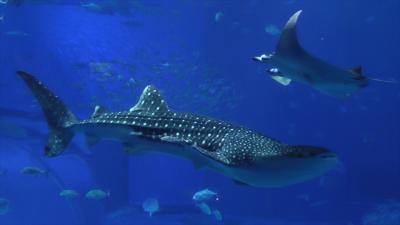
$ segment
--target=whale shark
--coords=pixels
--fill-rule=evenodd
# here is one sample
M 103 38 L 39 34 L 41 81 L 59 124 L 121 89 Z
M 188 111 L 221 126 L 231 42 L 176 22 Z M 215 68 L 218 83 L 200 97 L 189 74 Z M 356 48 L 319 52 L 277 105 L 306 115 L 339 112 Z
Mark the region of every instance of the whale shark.
M 347 70 L 342 69 L 310 54 L 301 46 L 298 40 L 296 27 L 298 19 L 302 11 L 300 10 L 293 14 L 287 22 L 281 34 L 276 48 L 274 53 L 253 57 L 255 61 L 268 64 L 272 67 L 267 70 L 272 79 L 285 86 L 289 85 L 291 81 L 295 81 L 309 85 L 321 92 L 330 96 L 339 97 L 345 97 L 349 96 L 359 89 L 367 86 L 370 80 L 362 74 L 362 67 L 357 67 Z
M 144 89 L 137 103 L 128 110 L 120 112 L 110 112 L 103 107 L 97 105 L 90 118 L 83 120 L 78 120 L 61 99 L 32 75 L 22 71 L 16 72 L 27 85 L 41 106 L 45 116 L 50 132 L 47 143 L 44 148 L 45 156 L 54 157 L 63 153 L 75 134 L 82 133 L 86 136 L 89 145 L 95 144 L 102 139 L 111 139 L 121 141 L 124 151 L 130 154 L 142 154 L 146 152 L 156 152 L 175 155 L 192 161 L 196 168 L 208 168 L 232 179 L 237 183 L 257 187 L 275 187 L 284 186 L 304 181 L 321 175 L 335 167 L 338 161 L 336 154 L 325 148 L 305 145 L 289 145 L 238 125 L 190 113 L 172 111 L 157 87 L 149 85 Z

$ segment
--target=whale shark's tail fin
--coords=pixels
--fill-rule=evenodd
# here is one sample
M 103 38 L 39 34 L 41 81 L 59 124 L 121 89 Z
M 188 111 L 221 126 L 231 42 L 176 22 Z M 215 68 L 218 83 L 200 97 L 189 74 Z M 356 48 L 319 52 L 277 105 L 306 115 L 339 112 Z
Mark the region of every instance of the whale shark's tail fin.
M 298 19 L 302 11 L 303 10 L 300 10 L 296 12 L 296 13 L 292 15 L 286 24 L 280 36 L 280 38 L 278 44 L 276 48 L 276 54 L 281 54 L 292 55 L 303 51 L 303 49 L 300 45 L 298 41 L 296 27 Z
M 25 82 L 32 92 L 35 97 L 38 101 L 45 115 L 50 132 L 47 144 L 45 148 L 45 154 L 50 157 L 58 155 L 62 153 L 73 137 L 73 133 L 68 127 L 77 121 L 75 117 L 66 106 L 60 98 L 53 93 L 38 80 L 33 76 L 27 73 L 22 71 L 18 71 L 17 73 Z

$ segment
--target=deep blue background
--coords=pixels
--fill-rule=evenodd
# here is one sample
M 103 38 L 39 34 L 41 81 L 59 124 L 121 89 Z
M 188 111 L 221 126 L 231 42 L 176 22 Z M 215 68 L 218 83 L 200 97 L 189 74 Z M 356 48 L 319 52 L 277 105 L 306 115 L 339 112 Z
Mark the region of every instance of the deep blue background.
M 56 4 L 24 4 L 20 7 L 4 6 L 0 8 L 0 15 L 5 14 L 4 21 L 0 22 L 0 107 L 10 111 L 0 110 L 1 136 L 0 167 L 8 168 L 8 175 L 0 177 L 0 196 L 10 200 L 11 206 L 8 215 L 0 215 L 0 224 L 59 224 L 99 223 L 107 213 L 128 204 L 140 203 L 148 197 L 157 197 L 162 205 L 191 205 L 191 195 L 197 190 L 208 187 L 220 193 L 221 199 L 217 206 L 226 217 L 240 217 L 243 224 L 260 224 L 247 221 L 287 221 L 291 224 L 348 224 L 362 224 L 363 216 L 378 204 L 390 199 L 400 200 L 400 84 L 374 82 L 347 99 L 338 99 L 323 95 L 308 86 L 294 83 L 287 87 L 277 84 L 264 73 L 265 67 L 252 62 L 252 56 L 273 51 L 279 37 L 264 32 L 265 25 L 283 26 L 291 14 L 300 9 L 304 10 L 298 25 L 299 38 L 304 48 L 324 59 L 343 68 L 349 68 L 362 65 L 366 76 L 389 80 L 400 80 L 398 60 L 400 56 L 399 8 L 400 2 L 395 0 L 379 1 L 344 0 L 338 1 L 270 1 L 256 0 L 248 1 L 232 0 L 210 1 L 154 1 L 140 1 L 132 10 L 132 15 L 113 15 L 93 13 L 67 1 Z M 311 144 L 327 147 L 339 155 L 343 165 L 321 178 L 284 188 L 266 189 L 237 186 L 226 178 L 209 171 L 196 171 L 190 162 L 170 156 L 156 155 L 125 156 L 118 143 L 106 141 L 90 149 L 92 154 L 88 155 L 79 150 L 86 148 L 79 138 L 60 158 L 46 159 L 41 153 L 47 136 L 45 122 L 38 105 L 22 82 L 14 74 L 19 68 L 33 73 L 59 95 L 81 119 L 88 117 L 96 104 L 104 105 L 113 111 L 126 110 L 135 104 L 143 88 L 148 84 L 153 84 L 163 91 L 168 103 L 173 110 L 199 113 L 240 124 L 291 144 Z M 89 202 L 83 198 L 71 203 L 57 197 L 61 188 L 76 188 L 83 193 L 97 186 L 111 192 L 111 198 L 103 202 Z M 35 165 L 49 168 L 54 176 L 48 178 L 28 178 L 19 173 L 21 167 Z M 90 69 L 90 63 L 96 62 L 110 63 L 113 76 L 106 78 Z M 155 224 L 169 224 L 168 216 L 157 219 Z M 21 31 L 28 35 L 6 35 L 7 31 Z M 214 20 L 216 12 L 224 13 L 219 21 Z M 126 85 L 130 77 L 137 81 L 134 85 Z M 16 111 L 27 112 L 19 116 Z

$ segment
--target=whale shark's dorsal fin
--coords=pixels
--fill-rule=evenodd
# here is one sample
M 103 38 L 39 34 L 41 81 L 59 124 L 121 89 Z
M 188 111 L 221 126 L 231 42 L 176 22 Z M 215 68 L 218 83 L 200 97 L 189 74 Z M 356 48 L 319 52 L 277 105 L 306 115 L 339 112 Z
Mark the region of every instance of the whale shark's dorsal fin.
M 97 105 L 96 104 L 93 114 L 92 113 L 91 118 L 96 118 L 106 113 L 107 113 L 107 109 L 104 107 Z
M 135 111 L 142 111 L 147 113 L 156 114 L 165 113 L 170 111 L 163 97 L 160 93 L 158 89 L 151 85 L 148 85 L 144 90 L 137 104 L 129 110 L 130 112 Z
M 298 11 L 292 15 L 286 24 L 281 34 L 276 50 L 276 54 L 281 54 L 292 55 L 303 50 L 298 41 L 296 27 L 297 22 L 302 10 Z

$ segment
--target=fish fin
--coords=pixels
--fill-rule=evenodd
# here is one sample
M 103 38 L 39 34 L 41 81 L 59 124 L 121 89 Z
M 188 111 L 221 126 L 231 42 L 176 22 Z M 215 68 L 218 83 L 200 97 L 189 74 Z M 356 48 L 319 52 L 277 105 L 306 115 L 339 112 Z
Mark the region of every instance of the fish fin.
M 303 50 L 298 41 L 297 33 L 296 28 L 297 22 L 302 10 L 299 10 L 291 16 L 289 20 L 287 22 L 280 36 L 280 38 L 277 46 L 276 51 L 277 54 L 281 54 L 292 55 L 303 51 Z
M 291 79 L 281 76 L 271 76 L 271 78 L 277 82 L 282 85 L 287 86 L 291 83 Z
M 151 85 L 148 85 L 143 91 L 137 104 L 129 110 L 130 112 L 135 111 L 142 111 L 146 113 L 157 114 L 161 114 L 166 113 L 170 111 L 166 102 L 158 89 Z
M 209 151 L 205 149 L 200 146 L 196 145 L 191 146 L 193 147 L 198 150 L 198 151 L 204 155 L 222 163 L 228 165 L 233 165 L 236 163 L 231 160 L 225 155 L 223 153 L 221 154 L 214 151 Z
M 250 186 L 250 185 L 241 181 L 233 179 L 233 181 L 236 185 L 245 186 Z
M 106 113 L 107 113 L 107 109 L 104 107 L 97 105 L 96 104 L 93 114 L 92 113 L 91 118 L 97 118 L 102 115 Z
M 67 107 L 62 100 L 51 91 L 32 75 L 22 71 L 18 71 L 17 74 L 22 78 L 33 94 L 38 101 L 45 115 L 50 132 L 47 143 L 45 147 L 45 154 L 50 157 L 56 156 L 62 153 L 68 145 L 72 139 L 74 135 L 72 131 L 68 127 L 73 124 L 77 122 L 77 119 Z
M 350 72 L 355 75 L 362 75 L 362 67 L 361 66 L 357 66 L 357 67 L 350 69 Z

